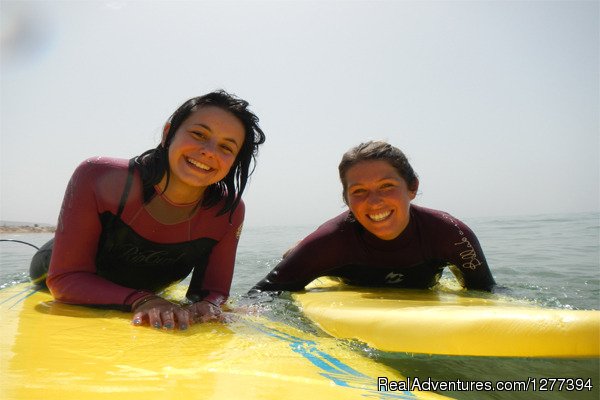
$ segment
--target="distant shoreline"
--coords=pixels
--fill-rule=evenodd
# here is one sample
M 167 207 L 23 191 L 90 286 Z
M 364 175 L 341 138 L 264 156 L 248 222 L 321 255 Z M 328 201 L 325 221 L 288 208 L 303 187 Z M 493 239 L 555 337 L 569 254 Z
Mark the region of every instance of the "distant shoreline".
M 26 225 L 13 226 L 6 225 L 0 225 L 0 233 L 51 233 L 55 232 L 56 228 L 57 227 L 51 226 Z

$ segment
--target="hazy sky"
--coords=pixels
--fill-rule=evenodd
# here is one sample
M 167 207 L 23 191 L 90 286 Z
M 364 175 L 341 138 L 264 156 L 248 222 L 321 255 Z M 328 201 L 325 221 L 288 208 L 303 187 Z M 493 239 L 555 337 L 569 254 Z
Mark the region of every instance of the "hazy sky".
M 261 150 L 257 168 L 245 194 L 247 226 L 302 224 L 316 225 L 344 210 L 336 168 L 344 151 L 367 139 L 385 139 L 404 150 L 422 181 L 416 203 L 452 213 L 459 218 L 599 210 L 599 3 L 595 1 L 471 1 L 467 2 L 349 1 L 265 1 L 175 2 L 159 1 L 15 2 L 1 0 L 1 165 L 0 220 L 55 223 L 67 182 L 76 166 L 87 157 L 102 155 L 129 158 L 157 145 L 166 118 L 185 100 L 221 87 L 249 101 L 268 138 Z

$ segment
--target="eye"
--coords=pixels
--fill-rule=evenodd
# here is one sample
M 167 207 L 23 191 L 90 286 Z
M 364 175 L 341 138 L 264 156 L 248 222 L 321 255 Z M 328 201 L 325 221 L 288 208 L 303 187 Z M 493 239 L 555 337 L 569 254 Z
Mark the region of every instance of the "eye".
M 202 139 L 200 140 L 206 139 L 207 135 L 203 132 L 199 131 L 190 131 L 193 136 L 197 139 Z
M 392 183 L 387 182 L 389 183 L 384 183 L 379 187 L 383 190 L 388 190 L 393 188 L 396 186 Z
M 365 194 L 367 190 L 360 188 L 359 189 L 355 189 L 350 192 L 351 195 L 356 196 L 360 196 Z
M 234 154 L 234 150 L 229 146 L 227 145 L 221 145 L 221 147 L 225 153 L 232 154 Z

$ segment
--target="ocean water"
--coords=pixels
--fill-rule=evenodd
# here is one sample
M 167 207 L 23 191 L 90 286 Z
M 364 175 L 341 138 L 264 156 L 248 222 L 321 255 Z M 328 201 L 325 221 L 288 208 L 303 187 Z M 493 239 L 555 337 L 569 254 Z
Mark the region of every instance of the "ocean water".
M 600 213 L 581 213 L 561 215 L 541 215 L 514 217 L 463 219 L 477 234 L 496 281 L 500 286 L 499 295 L 532 301 L 543 307 L 574 309 L 600 309 Z M 576 378 L 591 379 L 594 389 L 590 391 L 572 392 L 555 390 L 544 392 L 443 392 L 442 394 L 461 399 L 599 399 L 600 359 L 554 359 L 435 356 L 379 352 L 357 342 L 345 342 L 356 351 L 398 370 L 405 376 L 442 381 L 479 381 L 522 380 L 530 377 L 543 378 Z M 246 227 L 239 245 L 231 299 L 234 304 L 251 305 L 274 318 L 322 334 L 305 319 L 288 296 L 247 299 L 243 295 L 278 263 L 283 252 L 313 230 L 315 226 L 290 226 L 286 227 Z M 0 242 L 0 288 L 26 281 L 29 261 L 36 249 L 19 243 Z M 50 238 L 52 234 L 1 234 L 0 238 L 21 240 L 40 246 Z M 449 273 L 442 279 L 453 279 Z

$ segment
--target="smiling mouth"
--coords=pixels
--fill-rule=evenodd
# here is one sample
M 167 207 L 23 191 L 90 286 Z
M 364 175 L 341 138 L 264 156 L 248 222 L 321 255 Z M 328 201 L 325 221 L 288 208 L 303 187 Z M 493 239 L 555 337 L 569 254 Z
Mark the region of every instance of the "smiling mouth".
M 387 211 L 375 214 L 367 214 L 367 217 L 372 221 L 376 222 L 380 222 L 385 220 L 392 214 L 392 210 Z
M 205 171 L 210 171 L 214 169 L 203 163 L 197 161 L 190 158 L 186 158 L 186 161 L 190 164 L 196 167 Z

